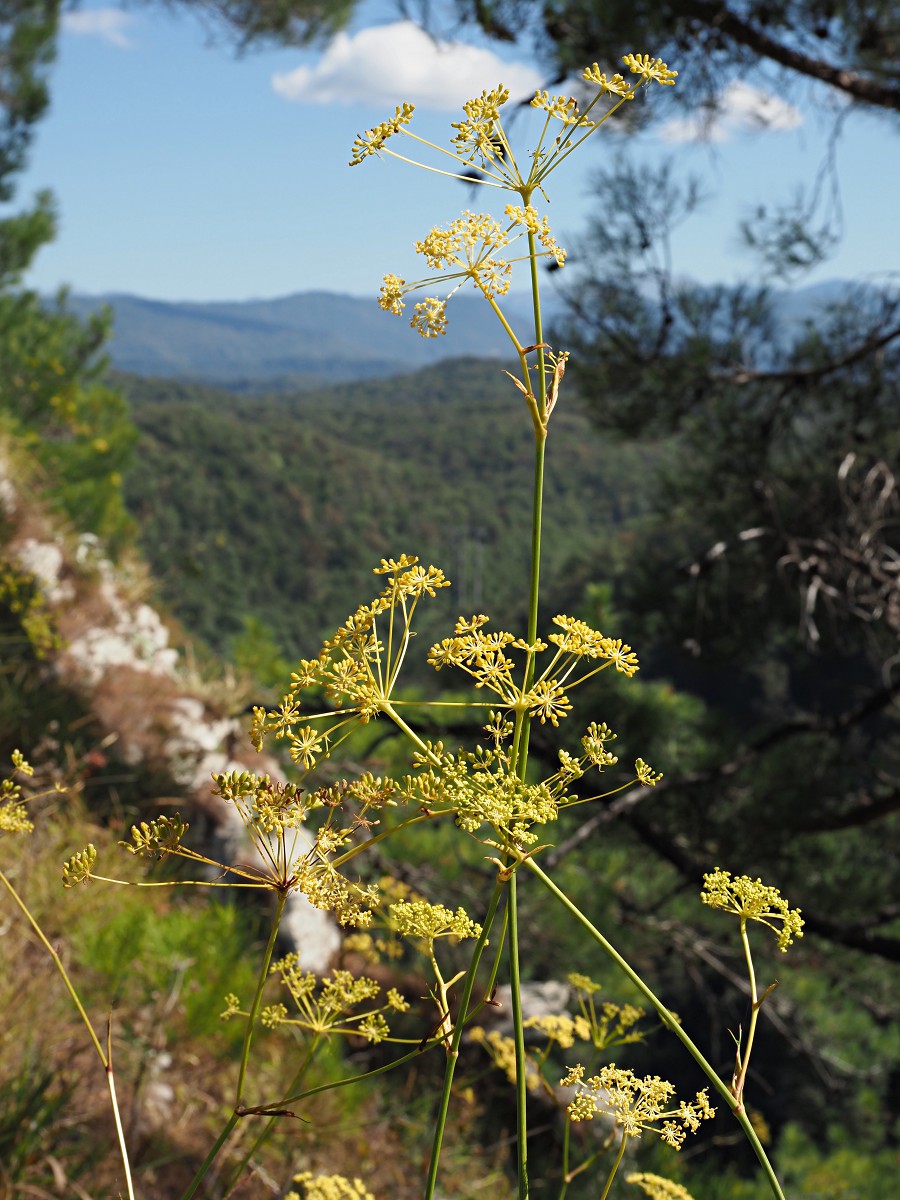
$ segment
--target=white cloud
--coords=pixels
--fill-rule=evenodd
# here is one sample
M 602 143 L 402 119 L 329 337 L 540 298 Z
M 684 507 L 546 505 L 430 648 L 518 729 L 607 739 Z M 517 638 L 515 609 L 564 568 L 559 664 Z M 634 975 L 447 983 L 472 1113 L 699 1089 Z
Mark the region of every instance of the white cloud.
M 99 37 L 121 48 L 129 48 L 132 43 L 126 32 L 133 19 L 131 15 L 114 8 L 101 8 L 89 10 L 64 13 L 62 17 L 62 27 L 65 32 L 78 35 Z
M 717 109 L 707 116 L 699 115 L 686 118 L 673 118 L 663 125 L 660 132 L 663 140 L 679 143 L 691 141 L 725 142 L 745 133 L 764 130 L 783 131 L 795 129 L 803 123 L 803 117 L 799 110 L 778 96 L 741 82 L 733 82 L 725 89 Z
M 461 43 L 435 41 L 411 21 L 363 29 L 353 35 L 339 34 L 330 44 L 316 64 L 273 76 L 272 87 L 285 99 L 314 104 L 369 102 L 391 106 L 406 100 L 432 110 L 445 111 L 458 109 L 463 101 L 502 82 L 509 89 L 513 98 L 522 98 L 539 87 L 543 79 L 537 70 L 523 63 L 505 63 L 490 51 Z

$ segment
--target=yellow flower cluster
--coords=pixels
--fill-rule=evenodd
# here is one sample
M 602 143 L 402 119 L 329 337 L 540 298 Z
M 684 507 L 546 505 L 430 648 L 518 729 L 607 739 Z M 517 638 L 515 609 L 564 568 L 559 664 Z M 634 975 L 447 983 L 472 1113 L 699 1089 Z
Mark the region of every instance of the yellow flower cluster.
M 672 1106 L 675 1090 L 672 1084 L 655 1076 L 636 1077 L 632 1071 L 611 1064 L 602 1068 L 597 1075 L 584 1079 L 584 1067 L 576 1065 L 560 1081 L 561 1086 L 578 1088 L 578 1093 L 567 1109 L 572 1121 L 586 1120 L 602 1114 L 613 1116 L 626 1137 L 637 1137 L 644 1131 L 656 1132 L 664 1142 L 676 1150 L 680 1148 L 688 1133 L 696 1132 L 702 1121 L 714 1117 L 715 1111 L 710 1105 L 706 1089 L 697 1093 L 695 1100 Z
M 270 776 L 237 770 L 213 775 L 215 794 L 234 806 L 253 840 L 262 851 L 262 843 L 271 841 L 271 835 L 283 835 L 289 830 L 298 830 L 311 811 L 321 807 L 321 801 L 315 794 L 307 795 L 295 784 L 274 782 Z M 170 840 L 168 850 L 179 848 Z M 159 825 L 167 819 L 159 818 L 155 825 Z
M 480 746 L 475 752 L 445 753 L 441 743 L 429 747 L 430 754 L 416 756 L 413 763 L 419 770 L 416 776 L 405 779 L 408 800 L 433 813 L 444 812 L 452 815 L 460 828 L 474 835 L 485 825 L 490 826 L 495 836 L 484 841 L 504 851 L 513 851 L 538 841 L 530 826 L 557 819 L 559 805 L 557 799 L 546 784 L 525 784 L 510 769 L 508 755 L 501 749 L 487 750 Z M 431 756 L 438 758 L 436 766 Z
M 546 1014 L 529 1018 L 524 1023 L 524 1028 L 541 1033 L 549 1042 L 554 1043 L 563 1049 L 571 1048 L 576 1039 L 584 1041 L 590 1040 L 591 1034 L 590 1022 L 581 1014 L 574 1016 L 567 1014 Z
M 378 301 L 381 308 L 395 315 L 401 315 L 405 306 L 402 299 L 405 280 L 395 274 L 386 274 L 383 279 L 383 284 L 379 294 Z
M 429 267 L 435 270 L 454 267 L 473 268 L 489 253 L 508 244 L 507 234 L 496 220 L 485 214 L 476 214 L 466 211 L 445 229 L 433 228 L 424 239 L 415 243 L 415 251 L 424 256 Z
M 561 614 L 552 620 L 565 632 L 549 634 L 546 643 L 539 641 L 532 645 L 504 630 L 489 634 L 482 631 L 489 618 L 480 614 L 467 619 L 459 618 L 453 636 L 433 645 L 429 651 L 427 661 L 437 670 L 450 665 L 460 668 L 474 679 L 476 687 L 492 690 L 510 707 L 521 707 L 544 723 L 549 721 L 555 726 L 572 708 L 563 686 L 574 687 L 608 665 L 613 663 L 617 670 L 630 677 L 639 669 L 637 658 L 631 648 L 620 640 L 606 637 L 579 620 Z M 528 692 L 523 695 L 514 681 L 513 672 L 517 663 L 505 652 L 510 648 L 536 655 L 548 649 L 547 643 L 555 643 L 559 650 Z M 602 665 L 573 680 L 571 676 L 579 659 L 603 660 Z
M 669 69 L 659 58 L 654 59 L 647 55 L 625 54 L 621 61 L 634 74 L 641 76 L 637 86 L 656 82 L 663 86 L 673 86 L 678 73 Z M 635 86 L 627 82 L 619 73 L 609 78 L 600 69 L 596 62 L 583 72 L 582 77 L 586 81 L 599 86 L 601 94 L 610 94 L 625 99 L 632 99 L 635 93 Z
M 21 783 L 9 776 L 0 782 L 0 833 L 24 833 L 31 832 L 35 826 L 28 817 Z M 13 750 L 11 757 L 13 772 L 26 776 L 33 776 L 34 770 L 19 750 Z
M 551 97 L 548 92 L 539 90 L 531 101 L 531 107 L 542 109 L 550 115 L 568 125 L 577 125 L 587 129 L 596 127 L 596 123 L 589 120 L 579 112 L 578 102 L 574 97 L 558 95 Z
M 424 301 L 414 304 L 414 314 L 409 325 L 425 338 L 436 337 L 445 334 L 447 325 L 446 302 L 434 297 L 427 297 Z
M 380 123 L 354 140 L 350 165 L 358 165 L 367 157 L 377 153 L 388 139 L 399 131 L 410 122 L 414 111 L 414 106 L 408 102 L 396 107 L 394 117 Z
M 717 868 L 712 872 L 704 875 L 705 890 L 701 892 L 701 901 L 711 907 L 736 914 L 744 921 L 753 920 L 765 925 L 776 933 L 780 951 L 785 952 L 795 937 L 802 937 L 803 921 L 799 909 L 791 910 L 776 888 L 765 885 L 758 878 L 754 880 L 747 876 L 739 876 L 732 878 L 729 872 Z
M 609 78 L 599 69 L 599 65 L 595 62 L 581 74 L 585 81 L 597 84 L 601 94 L 611 94 L 627 100 L 634 99 L 634 90 L 632 85 L 625 81 L 623 76 L 618 73 Z
M 293 1190 L 286 1194 L 284 1200 L 376 1200 L 374 1194 L 368 1191 L 359 1177 L 352 1180 L 340 1175 L 315 1175 L 308 1170 L 295 1176 L 292 1181 L 300 1187 L 300 1192 Z
M 521 226 L 529 233 L 535 236 L 548 253 L 552 254 L 559 268 L 565 265 L 566 251 L 558 246 L 550 231 L 548 219 L 545 215 L 542 219 L 533 205 L 519 206 L 510 204 L 505 207 L 505 214 L 512 224 Z
M 430 944 L 439 937 L 451 937 L 459 939 L 479 937 L 483 927 L 469 918 L 462 907 L 458 907 L 455 913 L 441 904 L 431 904 L 423 900 L 401 900 L 389 906 L 392 925 L 403 937 L 422 939 Z
M 616 739 L 617 735 L 610 730 L 605 722 L 601 723 L 591 722 L 588 727 L 586 734 L 581 740 L 585 755 L 591 764 L 602 770 L 603 766 L 612 765 L 618 763 L 618 758 L 606 749 L 606 743 Z
M 161 859 L 178 849 L 185 834 L 190 826 L 182 820 L 179 813 L 172 818 L 161 816 L 150 823 L 142 822 L 138 825 L 133 825 L 131 831 L 132 843 L 120 841 L 120 845 L 134 855 L 155 859 Z
M 509 150 L 502 132 L 500 109 L 509 99 L 509 90 L 501 85 L 489 91 L 483 91 L 480 97 L 465 102 L 463 108 L 467 121 L 450 123 L 457 133 L 452 140 L 456 153 L 463 161 L 472 162 L 477 158 L 484 166 L 502 158 Z
M 84 849 L 71 856 L 64 865 L 62 870 L 63 886 L 69 888 L 76 886 L 80 883 L 89 883 L 97 856 L 97 851 L 93 844 L 88 844 Z
M 615 665 L 616 670 L 630 678 L 639 670 L 638 658 L 630 646 L 617 639 L 607 637 L 589 627 L 585 622 L 563 615 L 553 617 L 553 622 L 565 632 L 561 634 L 548 634 L 548 641 L 555 644 L 568 654 L 589 659 L 607 659 Z
M 591 1042 L 596 1050 L 604 1050 L 611 1046 L 639 1042 L 644 1038 L 643 1032 L 635 1027 L 645 1014 L 644 1010 L 631 1004 L 619 1005 L 608 1000 L 598 1004 L 595 1000 L 596 993 L 600 990 L 600 985 L 581 973 L 570 973 L 567 978 L 570 985 L 575 991 L 582 1019 L 586 1022 L 587 1032 L 583 1037 Z
M 260 750 L 268 733 L 289 742 L 293 761 L 309 771 L 336 746 L 335 735 L 341 728 L 345 737 L 349 731 L 348 712 L 364 723 L 380 714 L 387 702 L 411 632 L 411 617 L 420 599 L 435 596 L 438 590 L 450 585 L 440 568 L 419 566 L 416 556 L 401 555 L 399 560 L 382 560 L 375 573 L 389 577 L 383 589 L 370 603 L 359 607 L 323 646 L 317 659 L 302 660 L 291 676 L 291 691 L 274 710 L 255 708 L 250 733 L 254 746 Z M 313 727 L 314 716 L 303 717 L 298 693 L 311 688 L 321 688 L 338 711 L 323 715 L 331 724 L 326 732 Z M 378 634 L 379 619 L 386 626 L 383 640 Z
M 638 758 L 635 763 L 635 772 L 638 780 L 643 786 L 653 787 L 663 778 L 662 774 L 654 771 L 643 759 Z
M 633 1173 L 626 1176 L 626 1182 L 640 1187 L 651 1200 L 694 1200 L 689 1192 L 678 1183 L 650 1173 Z
M 482 1046 L 489 1056 L 493 1065 L 505 1074 L 510 1084 L 515 1086 L 517 1079 L 517 1068 L 515 1043 L 513 1039 L 494 1030 L 487 1032 L 480 1026 L 476 1026 L 471 1030 L 470 1037 L 471 1041 Z M 539 1090 L 542 1081 L 538 1067 L 530 1057 L 525 1058 L 525 1083 L 528 1090 L 533 1092 Z
M 630 53 L 623 56 L 623 62 L 633 74 L 641 75 L 641 81 L 645 83 L 656 82 L 663 86 L 673 86 L 678 72 L 669 69 L 659 58 L 654 59 L 647 55 L 638 55 Z
M 510 224 L 505 228 L 493 218 L 483 213 L 465 212 L 445 228 L 435 227 L 422 239 L 415 243 L 415 251 L 424 256 L 430 269 L 440 274 L 409 283 L 396 274 L 385 274 L 378 298 L 379 306 L 386 312 L 401 316 L 404 306 L 403 297 L 408 293 L 443 282 L 452 286 L 447 300 L 468 279 L 490 301 L 507 294 L 510 288 L 513 262 L 521 260 L 508 258 L 497 253 L 527 233 L 534 235 L 544 249 L 538 253 L 553 257 L 559 267 L 564 266 L 566 254 L 552 236 L 547 218 L 540 218 L 534 207 L 509 205 L 505 211 Z M 410 325 L 424 337 L 435 337 L 446 331 L 446 299 L 430 296 L 416 306 Z
M 317 1035 L 330 1036 L 335 1034 L 360 1036 L 373 1043 L 384 1041 L 391 1035 L 384 1012 L 405 1012 L 411 1007 L 394 987 L 386 993 L 383 1003 L 359 1013 L 353 1010 L 379 997 L 381 988 L 376 980 L 364 976 L 356 977 L 346 970 L 334 970 L 330 977 L 319 979 L 311 972 L 301 971 L 297 954 L 291 954 L 272 964 L 271 971 L 281 977 L 299 1015 L 292 1018 L 283 1002 L 267 1005 L 260 1013 L 261 1024 L 270 1029 L 275 1029 L 284 1024 L 304 1029 Z M 234 1016 L 246 1016 L 236 995 L 229 993 L 226 997 L 226 1009 L 219 1015 L 226 1020 Z

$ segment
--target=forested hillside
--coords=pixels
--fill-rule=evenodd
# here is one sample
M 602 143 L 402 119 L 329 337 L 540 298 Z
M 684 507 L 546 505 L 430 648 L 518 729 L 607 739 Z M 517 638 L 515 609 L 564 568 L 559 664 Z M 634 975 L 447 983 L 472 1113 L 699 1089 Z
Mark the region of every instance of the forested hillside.
M 519 551 L 528 538 L 532 473 L 530 441 L 520 396 L 496 363 L 459 359 L 405 376 L 284 395 L 238 397 L 198 386 L 122 377 L 141 438 L 124 486 L 128 505 L 137 520 L 140 542 L 168 604 L 185 627 L 218 651 L 226 651 L 248 616 L 263 622 L 285 654 L 309 656 L 335 623 L 355 607 L 380 559 L 408 552 L 442 567 L 455 585 L 436 608 L 422 637 L 437 636 L 461 613 L 486 611 L 502 624 L 522 624 L 527 566 Z M 657 448 L 609 447 L 589 435 L 586 421 L 572 404 L 558 415 L 547 474 L 546 583 L 550 593 L 561 588 L 567 571 L 582 578 L 601 576 L 623 530 L 645 508 L 645 487 Z
M 263 393 L 240 347 L 226 364 L 228 312 L 197 314 L 196 337 L 154 340 L 177 379 L 116 374 L 103 356 L 109 323 L 40 297 L 22 281 L 56 221 L 45 193 L 0 226 L 0 1200 L 53 1196 L 142 1200 L 347 1200 L 597 1200 L 765 1200 L 892 1200 L 900 1181 L 900 907 L 900 293 L 872 284 L 787 321 L 761 276 L 818 262 L 835 234 L 814 203 L 757 211 L 748 234 L 763 264 L 755 284 L 698 286 L 676 274 L 669 237 L 697 197 L 662 164 L 635 156 L 597 177 L 597 211 L 567 269 L 563 311 L 528 327 L 513 383 L 498 360 L 456 359 L 400 375 L 377 353 L 376 323 L 413 338 L 373 305 L 359 325 L 357 367 L 375 377 L 324 386 L 318 376 L 355 333 L 296 347 L 274 311 L 259 344 L 273 369 Z M 455 0 L 459 17 L 513 42 L 523 16 L 559 78 L 609 42 L 655 35 L 708 76 L 677 79 L 688 114 L 716 114 L 736 76 L 760 60 L 881 113 L 900 112 L 893 6 L 880 0 L 838 20 L 815 4 L 731 10 L 692 1 L 664 6 Z M 0 202 L 11 202 L 41 113 L 63 5 L 56 0 L 22 0 L 0 9 Z M 332 36 L 359 6 L 351 0 L 176 0 L 225 24 L 240 43 Z M 557 134 L 527 158 L 505 154 L 500 92 L 469 105 L 480 117 L 455 140 L 468 176 L 550 164 L 582 122 L 574 97 L 535 97 Z M 502 294 L 506 233 L 477 217 L 435 237 L 451 291 L 463 272 L 493 301 Z M 639 86 L 677 82 L 662 60 L 627 54 L 633 84 L 590 66 L 583 77 L 612 115 Z M 404 133 L 410 111 L 357 138 L 357 166 Z M 535 257 L 553 243 L 535 213 L 506 212 Z M 313 906 L 323 939 L 307 974 L 309 934 L 288 919 Z M 223 390 L 197 384 L 184 362 L 223 363 Z M 542 576 L 533 489 L 545 449 Z M 444 302 L 430 298 L 417 313 L 425 333 L 440 333 Z M 544 187 L 506 176 L 527 208 Z M 392 275 L 381 298 L 396 311 L 405 282 Z M 443 566 L 454 586 L 402 556 Z

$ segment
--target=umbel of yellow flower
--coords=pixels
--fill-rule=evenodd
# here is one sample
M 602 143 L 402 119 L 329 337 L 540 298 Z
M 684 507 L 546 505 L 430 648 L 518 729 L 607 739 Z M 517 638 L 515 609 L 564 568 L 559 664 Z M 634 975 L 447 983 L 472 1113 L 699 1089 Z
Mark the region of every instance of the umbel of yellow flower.
M 674 1085 L 655 1076 L 636 1077 L 632 1071 L 611 1064 L 601 1068 L 597 1075 L 585 1079 L 584 1066 L 576 1065 L 560 1081 L 561 1086 L 578 1088 L 578 1093 L 567 1109 L 570 1119 L 576 1121 L 591 1119 L 600 1113 L 613 1116 L 625 1137 L 637 1137 L 644 1131 L 656 1132 L 665 1143 L 678 1151 L 689 1132 L 696 1132 L 702 1121 L 715 1116 L 715 1110 L 710 1105 L 706 1089 L 698 1092 L 694 1101 L 674 1104 Z
M 0 836 L 4 833 L 27 833 L 32 831 L 34 827 L 28 816 L 21 783 L 11 777 L 0 780 Z M 21 752 L 17 749 L 12 752 L 11 760 L 13 772 L 25 776 L 32 776 L 35 770 L 25 759 Z
M 285 1195 L 285 1200 L 375 1200 L 374 1194 L 368 1191 L 363 1182 L 356 1177 L 352 1180 L 340 1175 L 314 1175 L 310 1170 L 294 1176 L 293 1182 L 299 1186 L 299 1191 L 293 1190 Z
M 694 1200 L 689 1192 L 681 1185 L 672 1181 L 654 1174 L 646 1173 L 633 1173 L 626 1176 L 626 1182 L 640 1187 L 651 1200 Z
M 734 913 L 742 919 L 742 926 L 748 919 L 758 922 L 773 930 L 777 935 L 779 949 L 784 953 L 795 937 L 801 938 L 803 922 L 799 909 L 791 910 L 776 888 L 765 885 L 758 879 L 753 880 L 746 876 L 731 877 L 729 872 L 718 869 L 704 875 L 705 890 L 701 892 L 701 901 L 711 907 Z
M 463 104 L 465 119 L 451 124 L 456 131 L 449 150 L 413 134 L 408 128 L 414 110 L 411 104 L 398 105 L 393 116 L 355 138 L 350 165 L 360 165 L 367 157 L 389 155 L 471 183 L 517 194 L 523 203 L 505 205 L 506 227 L 487 214 L 466 212 L 445 228 L 434 227 L 415 247 L 435 274 L 409 283 L 397 274 L 386 274 L 378 300 L 383 310 L 400 316 L 405 294 L 449 284 L 443 295 L 431 294 L 415 305 L 410 324 L 425 338 L 435 338 L 446 332 L 446 302 L 468 279 L 489 301 L 514 341 L 496 301 L 508 292 L 513 263 L 550 255 L 561 268 L 566 254 L 555 242 L 546 217 L 541 217 L 531 202 L 537 192 L 546 197 L 544 186 L 547 176 L 644 85 L 673 85 L 677 73 L 649 55 L 627 54 L 621 61 L 638 80 L 629 83 L 620 73 L 607 77 L 595 62 L 581 73 L 584 81 L 598 90 L 582 113 L 576 99 L 537 91 L 530 105 L 546 114 L 536 144 L 528 154 L 517 156 L 504 128 L 501 111 L 511 95 L 502 84 Z M 445 169 L 420 163 L 390 149 L 387 144 L 394 136 L 408 136 L 451 162 Z M 528 253 L 511 258 L 506 249 L 523 236 L 528 238 Z M 552 122 L 562 122 L 563 132 L 553 134 Z

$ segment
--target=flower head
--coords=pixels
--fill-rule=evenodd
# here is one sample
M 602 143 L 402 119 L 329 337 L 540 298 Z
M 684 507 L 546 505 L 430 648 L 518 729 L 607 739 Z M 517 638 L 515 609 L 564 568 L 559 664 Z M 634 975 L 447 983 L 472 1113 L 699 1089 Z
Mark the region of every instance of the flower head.
M 584 1079 L 584 1069 L 580 1065 L 572 1068 L 560 1082 L 562 1086 L 575 1086 L 579 1091 L 567 1110 L 571 1119 L 577 1121 L 604 1114 L 613 1116 L 626 1137 L 637 1137 L 644 1131 L 652 1131 L 674 1149 L 680 1149 L 688 1133 L 696 1132 L 702 1120 L 713 1118 L 715 1111 L 710 1105 L 706 1089 L 697 1093 L 695 1100 L 673 1105 L 674 1085 L 656 1076 L 636 1077 L 632 1071 L 611 1064 L 602 1068 L 596 1076 Z
M 669 69 L 659 58 L 653 59 L 648 55 L 625 54 L 622 61 L 632 73 L 640 75 L 642 82 L 649 83 L 653 80 L 663 86 L 673 86 L 678 73 Z
M 394 117 L 380 123 L 356 138 L 353 144 L 352 157 L 350 161 L 351 166 L 360 164 L 366 157 L 377 153 L 388 139 L 399 131 L 410 122 L 414 111 L 414 106 L 408 102 L 396 107 Z
M 381 308 L 395 315 L 401 315 L 404 305 L 402 298 L 405 281 L 397 275 L 388 274 L 383 277 L 383 284 L 378 298 L 378 302 Z
M 647 1173 L 633 1173 L 626 1176 L 626 1182 L 640 1187 L 651 1200 L 693 1200 L 689 1192 L 679 1184 L 658 1175 Z
M 608 94 L 615 95 L 627 100 L 633 99 L 634 93 L 632 85 L 626 82 L 620 74 L 615 74 L 609 79 L 605 73 L 600 71 L 599 65 L 595 62 L 582 73 L 582 78 L 587 82 L 595 83 L 599 88 L 601 94 Z
M 446 302 L 436 298 L 430 297 L 414 305 L 414 314 L 409 325 L 427 339 L 445 334 L 447 325 L 446 308 Z
M 500 108 L 508 101 L 510 93 L 508 89 L 501 85 L 494 89 L 483 91 L 480 97 L 469 100 L 463 106 L 467 120 L 451 124 L 458 131 L 452 140 L 455 152 L 463 161 L 468 163 L 479 160 L 483 166 L 487 166 L 504 157 L 507 147 L 501 124 Z
M 701 892 L 701 901 L 711 907 L 734 913 L 741 917 L 743 923 L 750 919 L 764 924 L 777 934 L 779 949 L 784 953 L 795 937 L 802 937 L 803 922 L 799 909 L 791 910 L 776 888 L 765 885 L 758 878 L 754 880 L 747 876 L 731 877 L 729 872 L 718 869 L 704 875 L 705 890 Z
M 362 1180 L 356 1177 L 352 1180 L 340 1175 L 315 1175 L 309 1170 L 294 1176 L 293 1181 L 301 1190 L 292 1190 L 285 1196 L 285 1200 L 375 1200 L 374 1194 L 368 1191 Z

